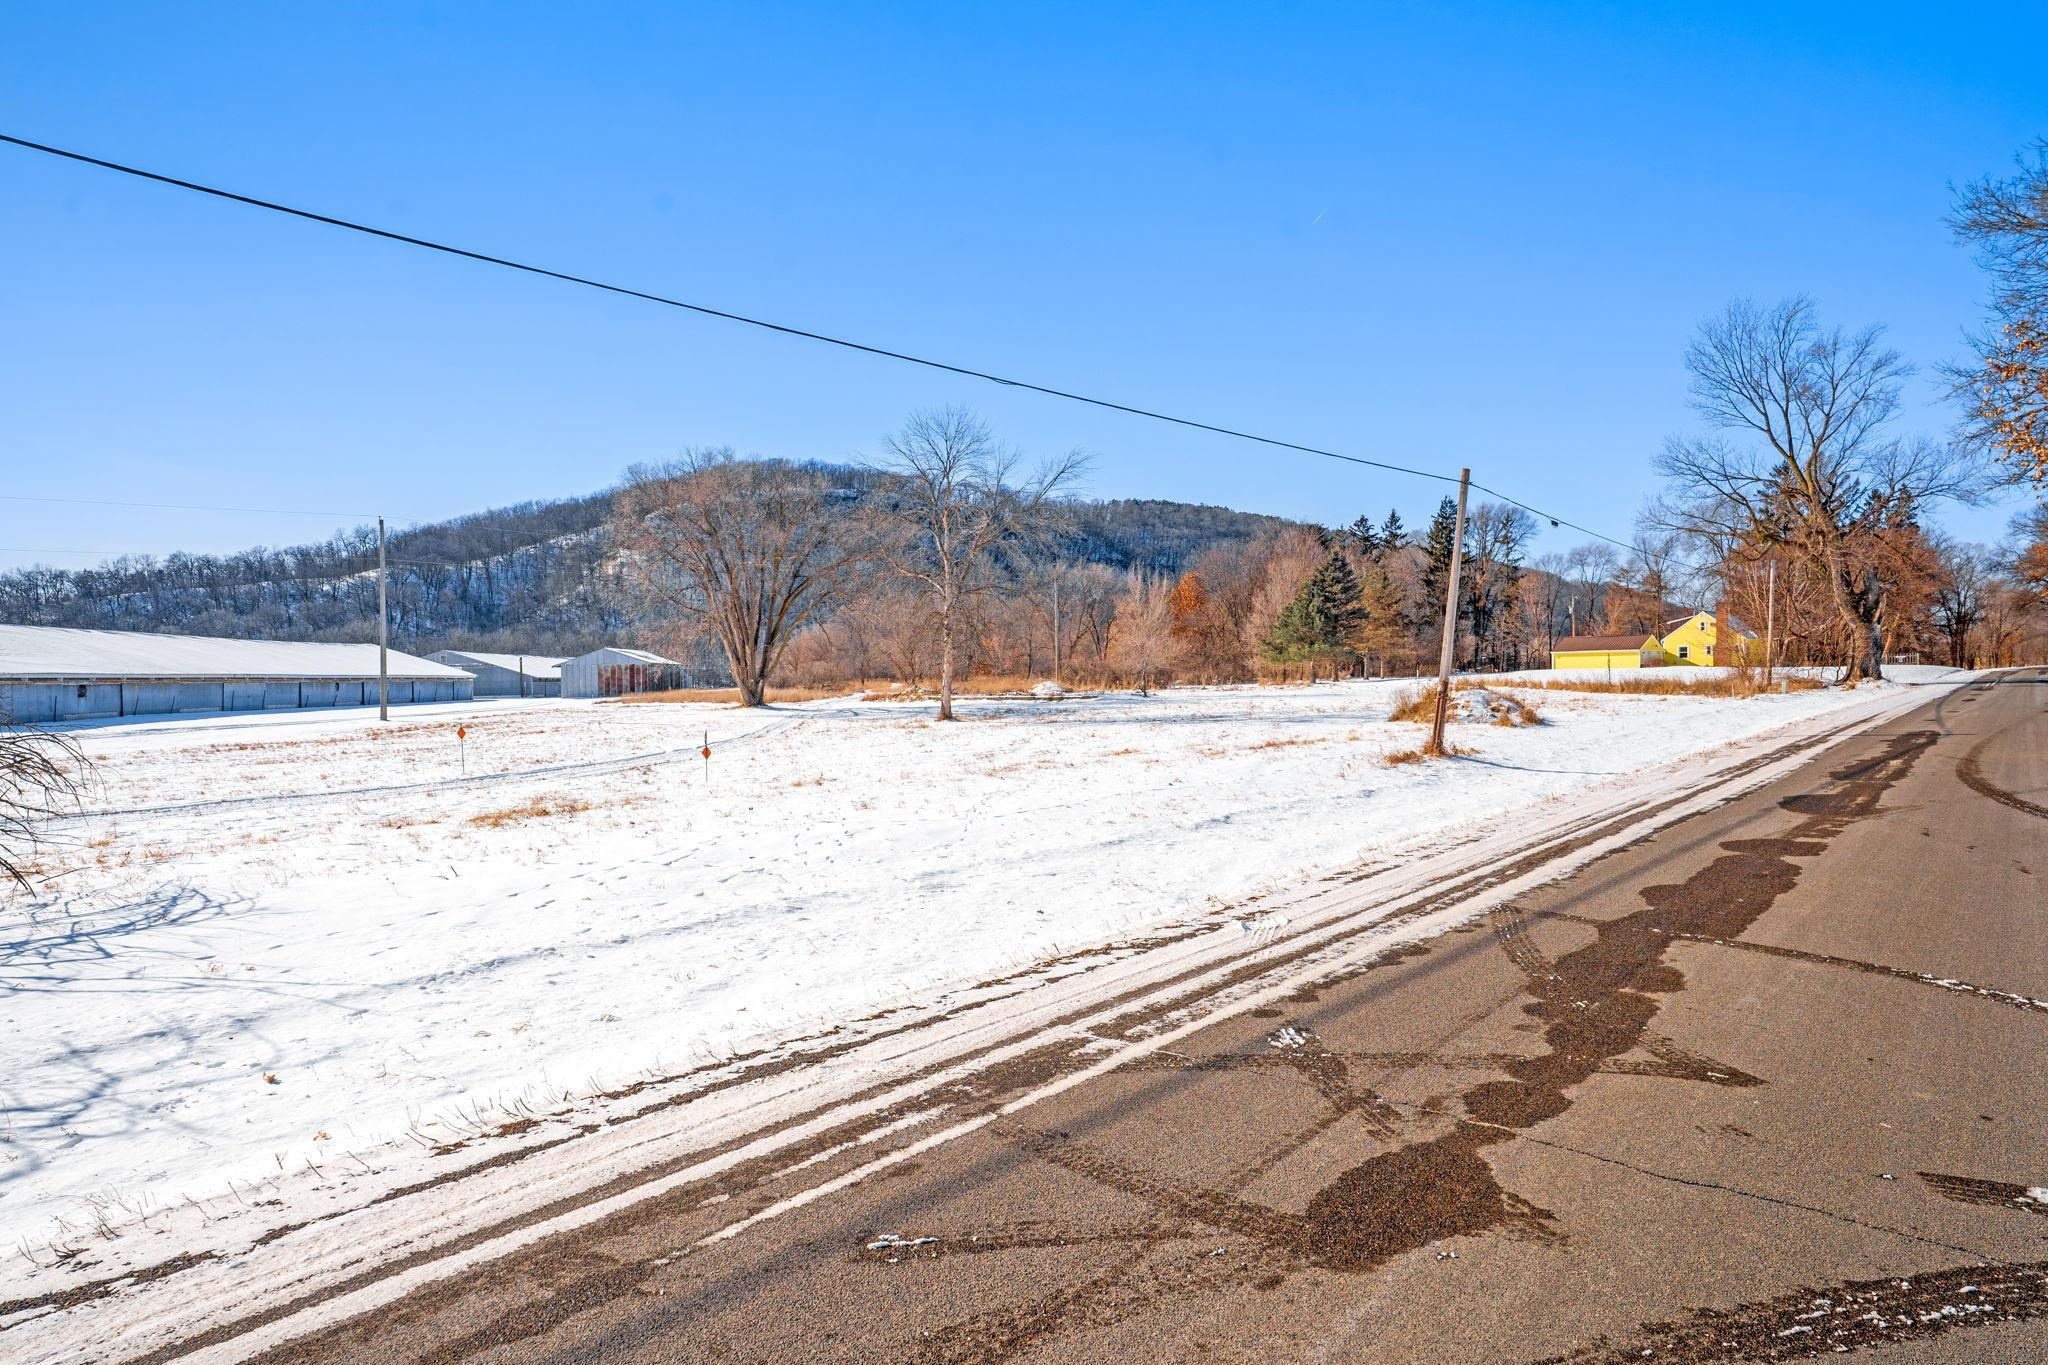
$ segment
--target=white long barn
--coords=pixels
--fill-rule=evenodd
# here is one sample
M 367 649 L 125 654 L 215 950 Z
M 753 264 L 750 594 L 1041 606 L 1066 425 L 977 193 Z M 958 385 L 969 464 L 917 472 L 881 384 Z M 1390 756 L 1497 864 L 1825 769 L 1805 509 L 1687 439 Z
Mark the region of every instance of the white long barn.
M 475 696 L 555 697 L 561 694 L 561 666 L 565 661 L 562 657 L 450 650 L 443 649 L 427 656 L 430 660 L 463 670 L 475 678 Z
M 378 700 L 378 650 L 376 645 L 286 642 L 49 627 L 0 625 L 0 716 L 15 722 L 53 722 L 149 714 L 374 705 Z M 470 673 L 392 650 L 388 659 L 389 700 L 393 703 L 469 701 L 474 684 Z

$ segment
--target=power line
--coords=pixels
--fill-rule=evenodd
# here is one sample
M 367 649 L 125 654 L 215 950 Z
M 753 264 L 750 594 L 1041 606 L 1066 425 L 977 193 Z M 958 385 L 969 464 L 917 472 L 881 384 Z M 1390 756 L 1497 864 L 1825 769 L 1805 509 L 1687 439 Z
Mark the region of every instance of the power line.
M 0 552 L 36 554 L 91 555 L 110 557 L 119 557 L 135 554 L 153 554 L 156 552 L 102 550 L 67 548 L 0 546 Z
M 1343 453 L 1017 379 L 556 270 L 319 213 L 1 133 L 0 142 L 168 186 L 423 249 L 661 305 L 900 362 L 1237 439 L 1453 485 L 1459 481 L 1455 476 Z M 1626 550 L 1634 550 L 1632 544 L 1548 512 L 1475 481 L 1470 485 L 1555 525 L 1567 527 Z M 324 515 L 368 515 L 356 513 L 320 513 Z
M 1453 484 L 1458 480 L 1453 476 L 1350 455 L 1072 392 L 830 335 L 413 236 L 302 209 L 0 133 L 0 142 L 193 192 L 437 252 L 654 303 L 838 347 L 1036 393 L 1276 447 Z
M 0 494 L 0 500 L 10 501 L 117 507 L 157 510 L 177 510 L 270 515 L 296 515 L 324 517 L 358 517 L 374 520 L 376 513 L 344 511 L 215 506 L 32 495 L 14 495 Z

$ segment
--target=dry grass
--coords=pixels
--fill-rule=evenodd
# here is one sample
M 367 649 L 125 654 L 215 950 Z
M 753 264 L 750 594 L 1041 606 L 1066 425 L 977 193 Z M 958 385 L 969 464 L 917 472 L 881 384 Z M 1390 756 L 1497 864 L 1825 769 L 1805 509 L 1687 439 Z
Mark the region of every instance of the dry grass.
M 1537 709 L 1511 694 L 1495 692 L 1495 696 L 1507 703 L 1507 709 L 1495 717 L 1492 723 L 1496 726 L 1504 728 L 1518 728 L 1540 724 L 1541 716 Z
M 1467 681 L 1453 682 L 1453 692 L 1481 690 L 1489 692 L 1507 708 L 1494 717 L 1491 723 L 1504 728 L 1518 728 L 1542 723 L 1540 713 L 1521 699 L 1482 683 Z M 1391 721 L 1433 724 L 1437 698 L 1437 685 L 1433 684 L 1406 693 L 1398 699 L 1389 716 Z
M 396 830 L 408 829 L 423 826 L 440 824 L 441 820 L 436 817 L 396 815 L 377 821 L 379 827 Z
M 469 818 L 466 823 L 470 825 L 496 829 L 524 821 L 577 813 L 591 809 L 591 804 L 578 798 L 561 794 L 536 795 L 522 804 L 480 814 Z
M 1495 686 L 1508 688 L 1607 694 L 1733 698 L 1754 696 L 1778 690 L 1778 684 L 1787 684 L 1790 691 L 1818 690 L 1825 684 L 1811 676 L 1782 674 L 1767 688 L 1760 674 L 1734 673 L 1688 680 L 1679 676 L 1639 676 L 1619 678 L 1504 680 Z
M 1380 761 L 1384 766 L 1393 767 L 1420 763 L 1430 758 L 1457 757 L 1471 754 L 1472 750 L 1448 742 L 1440 748 L 1428 742 L 1416 748 L 1395 751 L 1382 756 Z
M 628 704 L 659 703 L 708 703 L 737 705 L 740 699 L 737 688 L 686 688 L 657 692 L 630 694 L 613 700 Z M 846 695 L 846 689 L 772 686 L 766 689 L 765 699 L 768 704 L 804 702 L 828 699 Z
M 848 682 L 832 686 L 769 686 L 764 699 L 770 704 L 817 701 L 854 695 L 865 702 L 920 702 L 937 700 L 937 684 L 928 680 L 911 683 L 881 683 L 865 685 Z M 979 675 L 955 680 L 953 690 L 956 697 L 1026 697 L 1045 678 L 1019 675 Z M 614 699 L 626 703 L 704 703 L 736 705 L 740 699 L 736 688 L 687 688 L 659 692 L 633 694 Z M 1088 695 L 1077 690 L 1075 696 Z
M 1019 675 L 989 675 L 955 679 L 953 688 L 955 696 L 1025 696 L 1046 679 Z M 938 698 L 936 683 L 928 682 L 914 684 L 894 683 L 862 691 L 860 699 L 864 701 L 928 701 Z
M 1299 746 L 1323 744 L 1329 742 L 1325 737 L 1303 737 L 1301 738 L 1286 738 L 1269 740 L 1245 746 L 1248 750 L 1268 750 Z

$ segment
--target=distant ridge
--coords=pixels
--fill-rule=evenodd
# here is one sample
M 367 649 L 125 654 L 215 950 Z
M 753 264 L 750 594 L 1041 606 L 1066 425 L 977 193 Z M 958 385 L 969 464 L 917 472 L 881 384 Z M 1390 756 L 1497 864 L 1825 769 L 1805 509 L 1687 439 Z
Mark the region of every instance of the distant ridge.
M 631 605 L 612 566 L 606 525 L 613 495 L 603 492 L 582 497 L 511 504 L 397 532 L 389 538 L 392 644 L 415 653 L 443 648 L 570 655 L 604 644 L 632 626 Z M 126 556 L 83 570 L 38 566 L 0 573 L 0 624 L 65 626 L 300 641 L 367 641 L 375 638 L 375 529 L 362 526 L 314 543 L 215 555 Z M 1244 541 L 1297 523 L 1233 509 L 1153 499 L 1073 501 L 1071 528 L 1060 548 L 1069 558 L 1171 575 L 1212 545 Z

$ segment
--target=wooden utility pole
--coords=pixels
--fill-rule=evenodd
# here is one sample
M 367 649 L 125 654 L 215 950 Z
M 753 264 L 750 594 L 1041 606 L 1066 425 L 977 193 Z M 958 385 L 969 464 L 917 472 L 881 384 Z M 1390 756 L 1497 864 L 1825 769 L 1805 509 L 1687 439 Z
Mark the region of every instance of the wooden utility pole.
M 1052 653 L 1053 659 L 1052 678 L 1056 683 L 1060 677 L 1061 663 L 1061 604 L 1060 593 L 1061 583 L 1058 566 L 1055 565 L 1052 586 L 1052 623 L 1053 643 Z
M 378 563 L 379 651 L 379 721 L 388 721 L 388 611 L 387 606 L 385 529 L 384 518 L 378 517 Z
M 1767 689 L 1772 684 L 1775 660 L 1774 647 L 1775 567 L 1775 556 L 1767 558 L 1767 578 L 1765 671 L 1764 684 Z
M 1462 544 L 1469 484 L 1469 468 L 1462 468 L 1460 477 L 1452 556 L 1449 567 L 1444 614 L 1444 632 L 1439 664 L 1437 696 L 1429 752 L 1442 754 L 1445 748 L 1444 735 L 1458 622 L 1459 583 L 1462 564 Z

